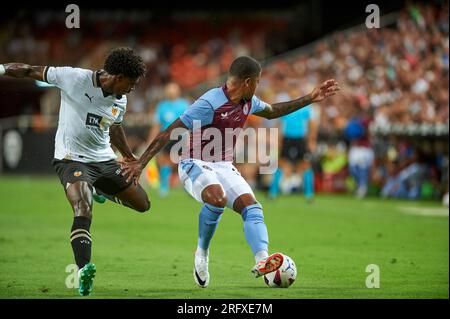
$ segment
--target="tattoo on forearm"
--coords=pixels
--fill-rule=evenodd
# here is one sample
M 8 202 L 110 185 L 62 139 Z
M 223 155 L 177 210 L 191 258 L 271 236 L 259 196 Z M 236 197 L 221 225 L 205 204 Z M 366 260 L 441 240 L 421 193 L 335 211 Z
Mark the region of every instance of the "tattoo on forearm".
M 310 95 L 309 94 L 307 95 L 295 100 L 285 102 L 277 103 L 271 105 L 270 118 L 277 118 L 286 115 L 302 108 L 312 103 L 312 100 Z

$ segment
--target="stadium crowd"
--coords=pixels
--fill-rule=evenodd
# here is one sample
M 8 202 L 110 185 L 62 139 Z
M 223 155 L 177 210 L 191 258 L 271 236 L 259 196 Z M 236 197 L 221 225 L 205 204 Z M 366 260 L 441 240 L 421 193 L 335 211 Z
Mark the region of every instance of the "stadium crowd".
M 317 151 L 320 164 L 318 170 L 330 169 L 328 164 L 333 161 L 339 164 L 330 171 L 335 181 L 325 188 L 329 190 L 344 190 L 349 189 L 344 180 L 347 171 L 352 175 L 352 161 L 356 156 L 345 156 L 357 147 L 360 152 L 363 145 L 373 152 L 366 162 L 366 186 L 358 194 L 363 197 L 369 190 L 369 185 L 384 197 L 397 197 L 414 199 L 437 196 L 448 191 L 448 149 L 444 145 L 449 142 L 431 143 L 422 137 L 408 138 L 373 136 L 368 132 L 370 126 L 389 128 L 396 124 L 406 125 L 427 123 L 432 125 L 445 124 L 448 128 L 449 112 L 449 71 L 448 3 L 440 8 L 429 5 L 411 5 L 400 12 L 395 24 L 381 29 L 364 29 L 348 32 L 338 32 L 314 44 L 312 51 L 278 60 L 266 67 L 258 93 L 262 99 L 272 103 L 307 94 L 315 85 L 328 78 L 336 78 L 344 91 L 322 103 L 320 109 L 319 133 L 324 139 L 332 137 L 330 141 Z M 351 126 L 358 121 L 365 132 L 360 136 L 351 136 Z M 347 142 L 339 148 L 333 139 L 341 133 Z

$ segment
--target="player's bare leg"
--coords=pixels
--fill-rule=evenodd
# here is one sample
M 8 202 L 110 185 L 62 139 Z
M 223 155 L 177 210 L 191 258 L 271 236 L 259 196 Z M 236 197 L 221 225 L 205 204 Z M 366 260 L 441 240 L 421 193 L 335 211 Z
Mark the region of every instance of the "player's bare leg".
M 261 205 L 256 200 L 252 194 L 248 193 L 240 196 L 233 202 L 233 209 L 240 214 L 244 222 L 244 231 L 245 237 L 250 246 L 255 257 L 256 264 L 251 271 L 256 278 L 266 274 L 277 270 L 283 264 L 283 256 L 279 253 L 275 253 L 269 256 L 268 253 L 268 235 L 266 226 L 264 223 L 264 217 Z
M 89 295 L 92 291 L 93 283 L 93 279 L 95 276 L 96 269 L 94 264 L 90 262 L 92 241 L 90 233 L 90 228 L 92 217 L 92 193 L 87 182 L 83 181 L 79 181 L 69 185 L 66 190 L 66 195 L 71 205 L 74 215 L 74 219 L 71 231 L 70 239 L 76 263 L 79 269 L 79 293 L 84 296 Z
M 149 210 L 151 205 L 147 194 L 141 185 L 132 183 L 128 188 L 116 195 L 116 197 L 120 200 L 122 204 L 135 210 L 139 212 L 145 212 Z
M 220 184 L 214 184 L 206 187 L 201 194 L 203 202 L 205 203 L 201 210 L 199 217 L 198 244 L 195 254 L 193 274 L 195 282 L 201 287 L 204 288 L 208 286 L 210 279 L 208 268 L 209 258 L 209 246 L 212 238 L 217 227 L 227 202 L 226 194 L 223 188 Z
M 147 194 L 141 185 L 132 183 L 129 187 L 117 194 L 113 195 L 109 195 L 104 193 L 99 189 L 96 191 L 101 194 L 101 196 L 106 198 L 114 202 L 125 206 L 139 212 L 145 212 L 149 210 L 151 205 Z

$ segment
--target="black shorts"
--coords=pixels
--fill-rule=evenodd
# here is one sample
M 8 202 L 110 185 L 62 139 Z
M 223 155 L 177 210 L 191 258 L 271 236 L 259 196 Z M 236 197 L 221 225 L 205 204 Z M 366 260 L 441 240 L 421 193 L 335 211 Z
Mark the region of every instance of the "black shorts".
M 121 169 L 119 164 L 115 160 L 93 163 L 86 163 L 63 159 L 64 160 L 53 159 L 52 164 L 56 171 L 65 190 L 67 187 L 67 183 L 74 183 L 80 181 L 86 181 L 90 187 L 94 187 L 104 193 L 110 195 L 114 195 L 119 193 L 127 188 L 131 185 L 132 181 L 127 183 L 125 177 L 121 175 Z
M 283 144 L 281 154 L 281 158 L 289 160 L 294 163 L 301 161 L 309 161 L 311 157 L 306 142 L 304 138 L 283 138 Z

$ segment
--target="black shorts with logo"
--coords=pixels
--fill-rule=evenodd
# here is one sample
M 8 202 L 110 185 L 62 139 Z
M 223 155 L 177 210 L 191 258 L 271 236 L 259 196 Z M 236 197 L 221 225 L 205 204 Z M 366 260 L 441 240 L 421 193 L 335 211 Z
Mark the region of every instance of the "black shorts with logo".
M 284 137 L 283 140 L 283 144 L 281 154 L 281 158 L 289 160 L 294 163 L 301 161 L 309 161 L 311 156 L 307 147 L 306 142 L 304 138 L 288 138 Z
M 132 181 L 127 183 L 125 177 L 121 175 L 121 169 L 119 164 L 115 160 L 111 160 L 103 162 L 90 163 L 86 163 L 63 159 L 62 160 L 54 159 L 52 164 L 56 171 L 65 190 L 67 189 L 67 183 L 71 184 L 80 181 L 86 181 L 90 187 L 94 187 L 104 193 L 110 195 L 114 195 L 119 193 L 127 188 L 131 185 Z

